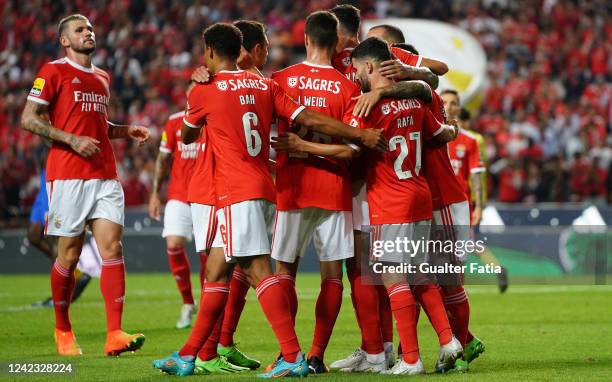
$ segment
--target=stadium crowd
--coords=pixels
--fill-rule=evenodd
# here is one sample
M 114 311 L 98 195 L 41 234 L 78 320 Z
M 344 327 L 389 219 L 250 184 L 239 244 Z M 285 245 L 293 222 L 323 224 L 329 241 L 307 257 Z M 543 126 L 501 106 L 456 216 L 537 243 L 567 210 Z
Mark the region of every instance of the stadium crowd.
M 394 17 L 421 17 L 451 22 L 468 30 L 478 37 L 487 52 L 489 85 L 471 125 L 485 136 L 489 161 L 489 195 L 491 199 L 513 203 L 543 201 L 560 202 L 592 200 L 601 203 L 612 202 L 612 70 L 612 24 L 610 4 L 605 0 L 537 0 L 533 1 L 483 0 L 423 0 L 407 2 L 397 0 L 353 1 L 365 18 Z M 150 126 L 153 137 L 144 151 L 126 141 L 113 141 L 120 178 L 124 186 L 126 206 L 142 205 L 147 202 L 161 130 L 169 114 L 178 110 L 185 102 L 184 91 L 192 69 L 200 64 L 201 50 L 200 38 L 203 27 L 214 22 L 244 18 L 260 20 L 266 24 L 271 45 L 267 74 L 300 60 L 304 52 L 304 18 L 310 12 L 335 6 L 335 1 L 323 0 L 313 1 L 265 0 L 257 2 L 217 0 L 207 1 L 41 1 L 0 1 L 0 12 L 4 21 L 0 27 L 0 177 L 0 226 L 16 224 L 29 210 L 38 188 L 38 176 L 44 145 L 39 138 L 19 128 L 19 119 L 36 70 L 44 63 L 59 57 L 56 21 L 65 15 L 76 12 L 87 15 L 96 27 L 98 46 L 93 63 L 112 74 L 111 115 L 114 121 Z

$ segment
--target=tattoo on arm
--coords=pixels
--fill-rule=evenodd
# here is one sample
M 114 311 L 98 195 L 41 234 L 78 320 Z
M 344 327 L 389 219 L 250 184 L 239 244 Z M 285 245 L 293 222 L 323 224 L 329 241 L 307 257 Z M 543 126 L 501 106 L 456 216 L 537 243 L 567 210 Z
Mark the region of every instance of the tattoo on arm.
M 153 180 L 153 186 L 152 190 L 153 194 L 159 194 L 160 189 L 164 179 L 168 172 L 169 167 L 170 155 L 166 153 L 160 151 L 157 156 L 155 164 L 155 170 Z
M 414 80 L 420 80 L 424 81 L 430 85 L 433 89 L 437 88 L 439 83 L 439 79 L 437 75 L 432 72 L 429 68 L 425 67 L 419 67 L 407 66 L 406 68 L 408 73 L 407 78 Z
M 76 136 L 59 129 L 52 126 L 47 116 L 47 106 L 31 101 L 27 101 L 21 118 L 21 127 L 30 132 L 53 141 L 60 142 L 71 145 L 76 141 Z
M 428 86 L 421 81 L 401 81 L 393 84 L 383 89 L 381 96 L 382 98 L 386 97 L 409 98 L 419 98 L 424 100 L 427 102 L 431 102 L 432 98 L 431 92 Z

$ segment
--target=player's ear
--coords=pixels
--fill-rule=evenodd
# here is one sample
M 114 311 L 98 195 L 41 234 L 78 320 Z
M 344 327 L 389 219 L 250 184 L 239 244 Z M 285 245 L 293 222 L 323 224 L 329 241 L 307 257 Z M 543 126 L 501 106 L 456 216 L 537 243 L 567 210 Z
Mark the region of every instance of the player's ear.
M 62 33 L 59 38 L 60 45 L 65 48 L 69 47 L 70 45 L 68 38 Z
M 305 47 L 308 47 L 310 44 L 309 38 L 307 34 L 305 33 L 304 35 Z
M 366 66 L 367 72 L 368 74 L 372 74 L 374 71 L 374 66 L 372 61 L 366 61 Z

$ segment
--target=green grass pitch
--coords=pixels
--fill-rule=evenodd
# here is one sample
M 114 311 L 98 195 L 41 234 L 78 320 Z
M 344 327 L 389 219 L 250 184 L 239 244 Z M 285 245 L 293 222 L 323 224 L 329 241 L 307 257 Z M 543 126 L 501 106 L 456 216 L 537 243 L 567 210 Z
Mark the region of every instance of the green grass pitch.
M 495 286 L 468 286 L 472 311 L 471 330 L 486 342 L 487 352 L 474 362 L 469 373 L 464 375 L 421 375 L 418 380 L 522 381 L 541 380 L 612 380 L 612 288 L 608 286 L 512 285 L 506 295 L 498 294 Z M 173 279 L 169 274 L 128 274 L 124 326 L 127 331 L 142 331 L 148 337 L 142 351 L 115 358 L 104 357 L 102 353 L 105 336 L 105 315 L 98 284 L 95 279 L 71 310 L 74 329 L 84 353 L 83 357 L 69 359 L 56 356 L 53 341 L 53 311 L 46 309 L 33 310 L 26 307 L 32 302 L 49 295 L 48 275 L 0 276 L 0 361 L 6 371 L 6 362 L 74 362 L 75 370 L 70 380 L 99 381 L 159 381 L 179 378 L 161 374 L 151 366 L 151 360 L 165 356 L 182 345 L 189 330 L 175 330 L 174 326 L 181 304 Z M 274 337 L 255 299 L 254 292 L 250 291 L 237 335 L 241 350 L 267 364 L 272 360 L 277 350 Z M 345 280 L 345 298 L 326 356 L 327 363 L 351 353 L 359 343 L 359 334 L 350 303 L 348 284 Z M 320 277 L 314 274 L 299 274 L 298 279 L 299 307 L 297 327 L 301 345 L 308 351 L 314 325 L 314 309 Z M 422 357 L 428 371 L 432 371 L 437 354 L 437 340 L 423 313 L 419 325 L 419 337 Z M 348 381 L 381 380 L 382 376 L 333 373 L 313 378 L 323 381 Z M 67 377 L 47 375 L 10 376 L 3 370 L 2 380 L 32 381 L 37 380 L 58 381 Z M 251 380 L 256 376 L 254 372 L 237 376 L 215 376 L 187 377 L 211 380 Z

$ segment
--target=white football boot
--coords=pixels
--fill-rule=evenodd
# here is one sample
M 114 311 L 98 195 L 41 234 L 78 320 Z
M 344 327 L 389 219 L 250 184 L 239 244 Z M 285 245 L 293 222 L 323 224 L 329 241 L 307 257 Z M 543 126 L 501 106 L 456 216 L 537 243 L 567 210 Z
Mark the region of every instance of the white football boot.
M 425 373 L 425 369 L 423 364 L 420 358 L 415 364 L 408 364 L 403 358 L 399 358 L 392 369 L 386 370 L 380 374 L 395 375 L 416 375 Z
M 450 342 L 444 345 L 440 345 L 439 356 L 435 366 L 436 372 L 443 373 L 451 369 L 455 366 L 455 360 L 461 357 L 463 353 L 463 349 L 459 341 L 453 336 Z
M 358 365 L 362 360 L 366 358 L 366 352 L 359 348 L 354 351 L 354 352 L 344 359 L 338 360 L 332 363 L 329 367 L 334 370 L 347 369 L 351 369 Z
M 176 323 L 176 329 L 182 329 L 190 327 L 192 324 L 193 317 L 197 310 L 196 305 L 192 304 L 183 304 L 180 315 L 178 320 Z

